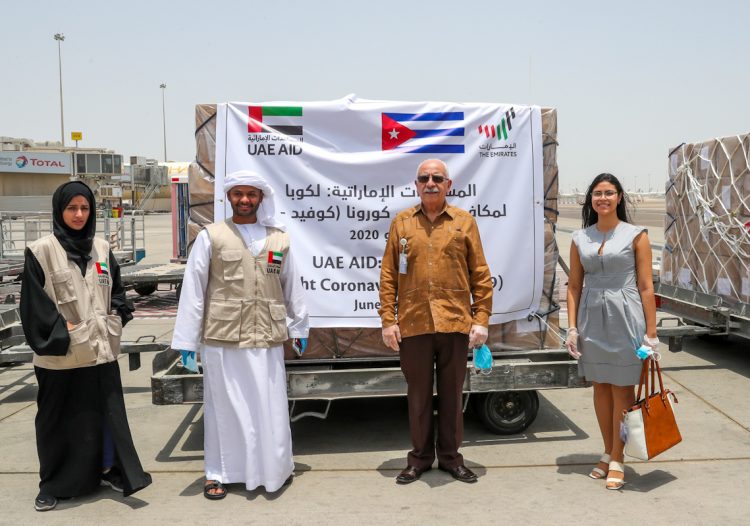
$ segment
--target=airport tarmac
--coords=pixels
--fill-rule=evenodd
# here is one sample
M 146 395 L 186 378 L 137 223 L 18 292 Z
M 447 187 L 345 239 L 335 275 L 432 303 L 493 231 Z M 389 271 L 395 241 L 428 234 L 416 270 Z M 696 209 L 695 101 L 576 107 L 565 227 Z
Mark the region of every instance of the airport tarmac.
M 603 482 L 586 477 L 602 450 L 589 389 L 541 391 L 539 416 L 523 434 L 502 437 L 487 432 L 474 414 L 466 413 L 463 455 L 480 477 L 478 484 L 466 485 L 435 469 L 410 486 L 397 486 L 393 478 L 404 465 L 409 442 L 405 399 L 397 398 L 334 402 L 328 420 L 304 419 L 292 424 L 296 468 L 294 484 L 276 494 L 246 490 L 240 485 L 230 485 L 230 494 L 222 502 L 203 499 L 202 405 L 154 406 L 151 402 L 149 357 L 144 355 L 141 370 L 129 372 L 125 356 L 119 360 L 132 432 L 144 466 L 153 474 L 154 484 L 128 499 L 104 487 L 90 496 L 61 502 L 53 512 L 39 513 L 32 509 L 38 483 L 34 428 L 36 386 L 32 366 L 27 363 L 0 369 L 0 524 L 155 524 L 190 523 L 310 525 L 421 523 L 442 524 L 578 524 L 640 522 L 692 524 L 746 524 L 750 510 L 744 485 L 750 466 L 750 355 L 746 340 L 689 339 L 681 353 L 663 352 L 664 381 L 678 396 L 677 416 L 684 442 L 649 462 L 630 460 L 626 466 L 627 483 L 622 491 L 605 491 Z M 147 263 L 167 262 L 171 254 L 170 217 L 150 214 L 147 218 Z M 138 317 L 125 328 L 125 341 L 147 334 L 168 342 L 171 336 L 174 311 L 164 308 L 161 316 Z M 581 224 L 574 208 L 562 207 L 557 239 L 564 258 L 569 250 L 570 232 Z M 652 242 L 658 245 L 661 228 L 657 210 L 634 221 L 649 227 Z

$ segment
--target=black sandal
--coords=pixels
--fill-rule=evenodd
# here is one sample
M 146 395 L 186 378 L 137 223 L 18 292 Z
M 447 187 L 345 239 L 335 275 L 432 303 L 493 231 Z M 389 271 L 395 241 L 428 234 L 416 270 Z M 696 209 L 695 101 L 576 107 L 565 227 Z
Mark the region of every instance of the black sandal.
M 220 482 L 213 480 L 209 480 L 204 485 L 204 497 L 211 500 L 219 500 L 224 498 L 227 494 L 227 490 L 224 485 Z M 213 494 L 209 492 L 211 490 L 220 490 L 220 493 Z

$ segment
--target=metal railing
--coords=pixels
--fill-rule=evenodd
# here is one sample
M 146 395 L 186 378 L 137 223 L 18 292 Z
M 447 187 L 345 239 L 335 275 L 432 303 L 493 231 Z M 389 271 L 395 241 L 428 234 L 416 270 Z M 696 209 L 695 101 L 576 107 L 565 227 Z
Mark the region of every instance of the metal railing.
M 25 248 L 34 241 L 52 232 L 53 221 L 51 212 L 0 212 L 0 260 L 19 260 L 23 258 Z M 112 250 L 117 256 L 119 260 L 136 262 L 145 256 L 145 234 L 144 213 L 140 210 L 129 211 L 122 217 L 115 218 L 110 217 L 101 210 L 97 210 L 97 236 L 104 238 L 108 241 Z

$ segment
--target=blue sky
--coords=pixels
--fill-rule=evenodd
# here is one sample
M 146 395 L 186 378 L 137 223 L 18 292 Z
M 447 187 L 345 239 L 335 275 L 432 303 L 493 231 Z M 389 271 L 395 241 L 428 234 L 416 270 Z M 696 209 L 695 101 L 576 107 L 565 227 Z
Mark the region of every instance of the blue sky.
M 426 1 L 211 1 L 58 2 L 29 0 L 4 4 L 0 45 L 4 72 L 0 86 L 0 135 L 42 140 L 60 140 L 57 31 L 65 34 L 62 50 L 66 143 L 72 130 L 84 132 L 83 146 L 110 147 L 119 153 L 163 159 L 161 82 L 166 82 L 167 153 L 170 160 L 188 161 L 194 159 L 194 106 L 198 103 L 281 100 L 307 101 L 336 99 L 351 93 L 370 99 L 472 101 L 535 104 L 558 108 L 560 181 L 563 191 L 583 186 L 602 170 L 617 174 L 628 188 L 664 187 L 668 149 L 680 143 L 750 132 L 750 71 L 748 64 L 750 3 L 735 1 L 590 2 Z

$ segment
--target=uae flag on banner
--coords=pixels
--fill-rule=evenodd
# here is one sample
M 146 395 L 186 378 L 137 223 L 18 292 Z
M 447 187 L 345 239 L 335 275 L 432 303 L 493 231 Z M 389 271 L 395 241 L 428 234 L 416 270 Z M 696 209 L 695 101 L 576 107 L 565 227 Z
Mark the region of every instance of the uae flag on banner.
M 248 106 L 248 133 L 268 133 L 275 132 L 286 135 L 303 136 L 303 127 L 294 122 L 299 122 L 298 117 L 302 117 L 304 109 L 300 106 Z

